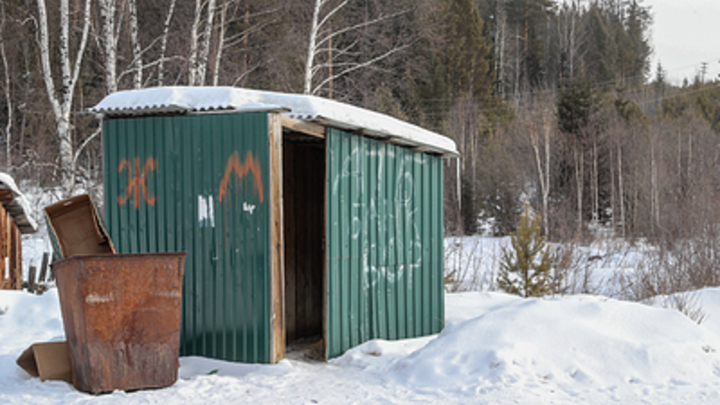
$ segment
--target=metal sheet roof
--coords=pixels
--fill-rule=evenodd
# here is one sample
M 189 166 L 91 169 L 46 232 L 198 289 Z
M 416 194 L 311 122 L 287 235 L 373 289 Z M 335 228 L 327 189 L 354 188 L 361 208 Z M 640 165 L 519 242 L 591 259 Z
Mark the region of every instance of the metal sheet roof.
M 262 111 L 276 111 L 296 119 L 302 120 L 378 138 L 389 138 L 395 143 L 416 148 L 421 151 L 441 154 L 445 156 L 457 156 L 458 152 L 454 141 L 444 136 L 392 117 L 333 100 L 312 96 L 263 91 L 229 87 L 158 87 L 138 90 L 122 91 L 111 94 L 89 111 L 105 116 L 150 115 L 155 114 L 205 112 L 231 110 L 239 112 Z

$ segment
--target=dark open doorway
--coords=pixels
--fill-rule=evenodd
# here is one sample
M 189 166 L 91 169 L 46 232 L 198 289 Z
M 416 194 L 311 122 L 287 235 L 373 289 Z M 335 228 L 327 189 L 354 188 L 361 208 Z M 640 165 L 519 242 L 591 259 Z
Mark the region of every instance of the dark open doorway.
M 305 357 L 313 359 L 325 359 L 325 352 L 323 338 L 324 249 L 323 240 L 325 231 L 324 222 L 325 176 L 325 140 L 291 132 L 283 135 L 283 203 L 284 232 L 285 304 L 286 342 L 287 352 L 300 352 Z

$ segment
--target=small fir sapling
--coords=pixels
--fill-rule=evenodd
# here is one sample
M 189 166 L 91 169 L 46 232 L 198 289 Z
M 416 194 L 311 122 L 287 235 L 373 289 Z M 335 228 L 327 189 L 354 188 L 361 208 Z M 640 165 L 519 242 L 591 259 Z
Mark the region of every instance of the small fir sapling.
M 520 220 L 515 233 L 511 235 L 511 249 L 503 249 L 503 256 L 501 262 L 501 267 L 497 281 L 499 286 L 503 291 L 525 297 L 538 296 L 544 296 L 553 292 L 553 282 L 551 272 L 551 259 L 548 247 L 545 242 L 545 238 L 541 235 L 540 220 L 539 215 L 532 218 L 529 209 L 529 204 L 525 203 L 524 211 L 520 216 Z

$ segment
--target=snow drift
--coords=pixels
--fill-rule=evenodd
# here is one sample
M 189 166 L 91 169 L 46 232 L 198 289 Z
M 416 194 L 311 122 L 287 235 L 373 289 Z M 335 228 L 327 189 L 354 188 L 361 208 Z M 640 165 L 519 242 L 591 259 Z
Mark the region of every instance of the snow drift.
M 627 383 L 686 384 L 718 382 L 720 374 L 720 338 L 676 311 L 592 296 L 575 296 L 554 300 L 532 299 L 515 299 L 476 318 L 448 326 L 439 336 L 425 347 L 396 363 L 390 370 L 397 382 L 421 390 L 447 390 L 473 394 L 496 385 L 526 385 L 553 383 L 570 390 L 577 384 L 604 387 Z

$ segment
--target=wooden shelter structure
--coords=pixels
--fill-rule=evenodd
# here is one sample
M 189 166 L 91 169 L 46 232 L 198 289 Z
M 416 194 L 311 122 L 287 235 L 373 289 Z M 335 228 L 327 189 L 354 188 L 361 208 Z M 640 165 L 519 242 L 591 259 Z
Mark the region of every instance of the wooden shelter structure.
M 106 221 L 112 240 L 120 253 L 187 251 L 181 334 L 181 353 L 244 362 L 275 363 L 285 356 L 286 347 L 309 340 L 320 341 L 320 357 L 332 358 L 369 339 L 402 339 L 438 333 L 444 324 L 443 267 L 443 158 L 457 156 L 455 142 L 443 136 L 382 114 L 322 98 L 224 87 L 169 87 L 113 93 L 91 110 L 103 116 Z
M 30 214 L 29 204 L 18 188 L 12 177 L 4 173 L 0 173 L 0 283 L 0 289 L 13 289 L 18 290 L 22 289 L 23 280 L 22 263 L 22 234 L 33 233 L 37 231 L 37 224 Z

